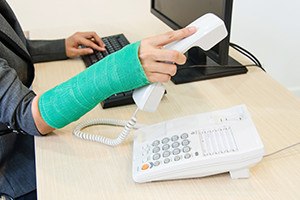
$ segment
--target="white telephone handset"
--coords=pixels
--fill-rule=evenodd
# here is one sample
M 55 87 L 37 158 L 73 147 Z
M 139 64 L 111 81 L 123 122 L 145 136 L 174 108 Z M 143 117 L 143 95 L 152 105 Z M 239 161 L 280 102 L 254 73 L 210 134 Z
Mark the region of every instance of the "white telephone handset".
M 224 22 L 214 14 L 208 13 L 199 18 L 186 27 L 194 26 L 197 28 L 197 32 L 190 36 L 183 39 L 179 41 L 174 42 L 165 46 L 166 49 L 170 49 L 180 51 L 178 52 L 184 53 L 192 47 L 197 46 L 201 48 L 206 51 L 213 47 L 215 45 L 227 36 L 227 31 Z M 160 83 L 154 83 L 147 86 L 142 87 L 134 90 L 133 94 L 133 98 L 136 104 L 140 110 L 151 112 L 154 112 L 157 108 L 162 98 L 165 91 L 165 87 Z

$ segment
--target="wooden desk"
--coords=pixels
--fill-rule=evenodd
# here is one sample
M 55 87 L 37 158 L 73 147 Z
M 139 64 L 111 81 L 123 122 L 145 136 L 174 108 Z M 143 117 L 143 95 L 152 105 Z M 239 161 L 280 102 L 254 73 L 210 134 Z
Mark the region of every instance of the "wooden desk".
M 38 193 L 39 199 L 135 199 L 223 199 L 300 199 L 300 193 L 300 145 L 270 157 L 265 158 L 257 165 L 251 169 L 251 178 L 242 180 L 231 180 L 228 174 L 224 174 L 203 178 L 140 184 L 133 183 L 131 170 L 132 160 L 132 135 L 128 138 L 124 144 L 114 148 L 97 143 L 84 141 L 74 137 L 71 133 L 77 121 L 60 130 L 56 131 L 49 136 L 36 138 L 36 158 Z M 161 103 L 157 112 L 153 113 L 138 113 L 138 122 L 150 124 L 190 114 L 205 112 L 241 104 L 246 104 L 252 116 L 256 126 L 265 146 L 266 153 L 270 153 L 296 142 L 300 141 L 299 127 L 300 115 L 300 102 L 288 91 L 259 69 L 251 68 L 247 74 L 181 85 L 175 85 L 171 83 L 166 84 L 168 92 Z M 42 92 L 82 70 L 83 65 L 81 60 L 64 61 L 47 63 L 36 66 L 37 72 L 37 77 L 34 83 L 34 87 L 37 92 Z M 78 121 L 99 117 L 102 118 L 129 119 L 135 108 L 134 104 L 129 106 L 121 107 L 104 110 L 98 106 Z M 105 135 L 116 136 L 121 128 L 101 127 L 87 129 L 91 132 L 100 132 Z
M 160 199 L 186 199 L 190 200 L 209 199 L 217 200 L 280 199 L 300 199 L 300 145 L 267 158 L 251 169 L 251 175 L 250 179 L 232 180 L 227 173 L 204 178 L 137 184 L 132 181 L 132 135 L 121 145 L 114 148 L 97 143 L 84 141 L 74 137 L 71 133 L 76 124 L 83 120 L 97 118 L 129 119 L 136 108 L 133 104 L 128 106 L 103 110 L 99 105 L 79 120 L 45 137 L 35 137 L 38 197 L 42 200 L 64 199 L 62 200 L 75 199 L 141 199 L 145 200 Z M 138 122 L 150 124 L 186 115 L 200 113 L 225 108 L 244 103 L 248 108 L 264 144 L 266 153 L 270 153 L 300 141 L 300 103 L 298 99 L 276 82 L 267 74 L 256 68 L 250 68 L 247 74 L 181 85 L 166 84 L 168 93 L 162 101 L 157 112 L 153 113 L 138 113 Z M 80 59 L 73 60 L 36 64 L 36 76 L 33 87 L 37 93 L 41 93 L 85 69 Z M 143 25 L 145 20 L 139 19 L 131 24 L 118 25 L 105 27 L 101 24 L 94 29 L 103 36 L 114 33 L 123 32 L 132 41 L 167 30 L 166 26 L 154 18 L 149 16 L 146 20 L 147 26 L 142 28 L 136 24 Z M 95 128 L 89 128 L 88 131 L 93 133 L 100 132 L 104 135 L 114 137 L 123 129 L 102 126 Z M 41 38 L 51 36 L 56 37 L 58 32 L 32 31 L 31 36 Z M 65 32 L 64 36 L 68 36 L 74 29 L 69 32 Z M 145 6 L 144 13 L 150 8 Z

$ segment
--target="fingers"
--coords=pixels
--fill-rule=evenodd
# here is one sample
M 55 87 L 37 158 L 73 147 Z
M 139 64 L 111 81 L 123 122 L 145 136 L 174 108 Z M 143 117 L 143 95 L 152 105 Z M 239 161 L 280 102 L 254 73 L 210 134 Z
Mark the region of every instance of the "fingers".
M 166 82 L 170 80 L 171 76 L 175 75 L 177 71 L 177 67 L 174 63 L 179 63 L 178 60 L 185 60 L 185 56 L 184 58 L 177 59 L 178 55 L 182 55 L 181 54 L 175 51 L 164 50 L 153 50 L 152 53 L 141 55 L 140 56 L 142 65 L 144 70 L 147 77 L 150 82 Z M 168 62 L 171 61 L 173 62 Z
M 74 57 L 93 53 L 93 50 L 102 51 L 106 51 L 105 46 L 105 45 L 99 36 L 94 32 L 76 32 L 76 33 L 69 37 L 65 39 L 66 51 L 66 55 L 71 58 Z M 83 46 L 86 48 L 79 48 Z
M 80 45 L 85 45 L 83 46 L 89 47 L 96 50 L 100 51 L 104 51 L 105 49 L 104 45 L 103 47 L 102 47 L 98 45 L 93 41 L 89 39 L 82 37 L 81 37 L 78 42 Z
M 80 33 L 83 39 L 87 38 L 85 39 L 89 40 L 94 42 L 93 43 L 96 45 L 90 46 L 91 47 L 97 50 L 101 50 L 96 48 L 100 47 L 103 50 L 101 51 L 105 50 L 105 45 L 101 38 L 94 32 L 83 32 L 81 33 Z M 92 45 L 91 43 L 88 44 Z
M 171 78 L 171 76 L 169 75 L 157 73 L 146 73 L 148 72 L 145 73 L 148 79 L 151 83 L 158 82 L 168 82 Z
M 169 32 L 150 38 L 152 44 L 156 46 L 163 46 L 170 43 L 175 41 L 180 40 L 193 34 L 197 31 L 196 27 L 189 27 L 185 28 L 174 31 Z
M 186 62 L 186 57 L 181 53 L 177 51 L 173 50 L 160 49 L 156 49 L 155 51 L 154 49 L 153 59 L 157 61 L 172 63 L 183 64 Z
M 145 72 L 149 73 L 155 73 L 164 74 L 170 76 L 174 76 L 176 73 L 177 69 L 176 65 L 168 63 L 158 62 L 150 62 L 148 63 L 144 63 L 144 68 Z
M 186 59 L 185 55 L 180 52 L 174 50 L 170 50 L 162 48 L 165 44 L 179 40 L 192 34 L 197 30 L 194 28 L 186 28 L 180 30 L 167 33 L 154 37 L 145 39 L 141 41 L 139 52 L 139 58 L 144 70 L 147 77 L 150 82 L 165 82 L 170 80 L 171 76 L 175 76 L 177 69 L 175 63 L 180 65 L 185 63 Z

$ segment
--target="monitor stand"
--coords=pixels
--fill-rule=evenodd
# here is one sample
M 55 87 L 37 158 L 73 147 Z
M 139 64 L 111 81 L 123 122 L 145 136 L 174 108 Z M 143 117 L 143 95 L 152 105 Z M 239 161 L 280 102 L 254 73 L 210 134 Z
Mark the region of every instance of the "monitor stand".
M 203 80 L 228 76 L 242 74 L 247 73 L 247 68 L 229 56 L 228 59 L 228 64 L 225 66 L 221 66 L 215 62 L 203 53 L 199 53 L 196 49 L 197 55 L 195 57 L 195 49 L 193 48 L 186 53 L 187 58 L 187 62 L 183 65 L 177 65 L 178 69 L 176 75 L 171 78 L 172 82 L 176 84 L 179 84 L 191 82 Z

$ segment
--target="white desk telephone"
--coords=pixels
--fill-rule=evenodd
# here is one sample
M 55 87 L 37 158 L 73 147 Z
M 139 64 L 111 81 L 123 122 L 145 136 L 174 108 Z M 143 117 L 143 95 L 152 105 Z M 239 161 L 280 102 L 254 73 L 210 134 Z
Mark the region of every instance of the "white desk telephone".
M 133 179 L 137 182 L 143 182 L 205 176 L 230 171 L 231 178 L 244 178 L 249 176 L 249 172 L 248 168 L 261 160 L 264 152 L 263 145 L 247 110 L 245 106 L 239 106 L 226 110 L 175 119 L 150 126 L 140 127 L 135 133 L 133 149 Z M 100 142 L 109 145 L 114 146 L 122 143 L 132 128 L 137 128 L 135 116 L 138 110 L 154 112 L 157 108 L 165 91 L 163 84 L 159 83 L 154 83 L 147 86 L 136 89 L 133 93 L 133 98 L 138 108 L 129 122 L 111 120 L 99 119 L 81 123 L 74 129 L 73 134 L 83 139 Z M 213 14 L 209 13 L 194 21 L 188 26 L 196 26 L 197 32 L 190 36 L 179 41 L 168 44 L 165 48 L 177 50 L 183 53 L 193 46 L 198 46 L 207 51 L 227 36 L 227 31 L 222 20 Z M 84 127 L 101 124 L 125 126 L 124 130 L 115 140 L 98 135 L 91 135 L 81 131 Z
M 249 167 L 257 163 L 261 160 L 264 153 L 264 148 L 259 136 L 248 112 L 245 106 L 241 105 L 224 110 L 184 117 L 171 120 L 138 129 L 135 133 L 133 152 L 133 180 L 140 183 L 152 181 L 177 179 L 201 177 L 220 173 L 229 172 L 233 179 L 249 177 Z

